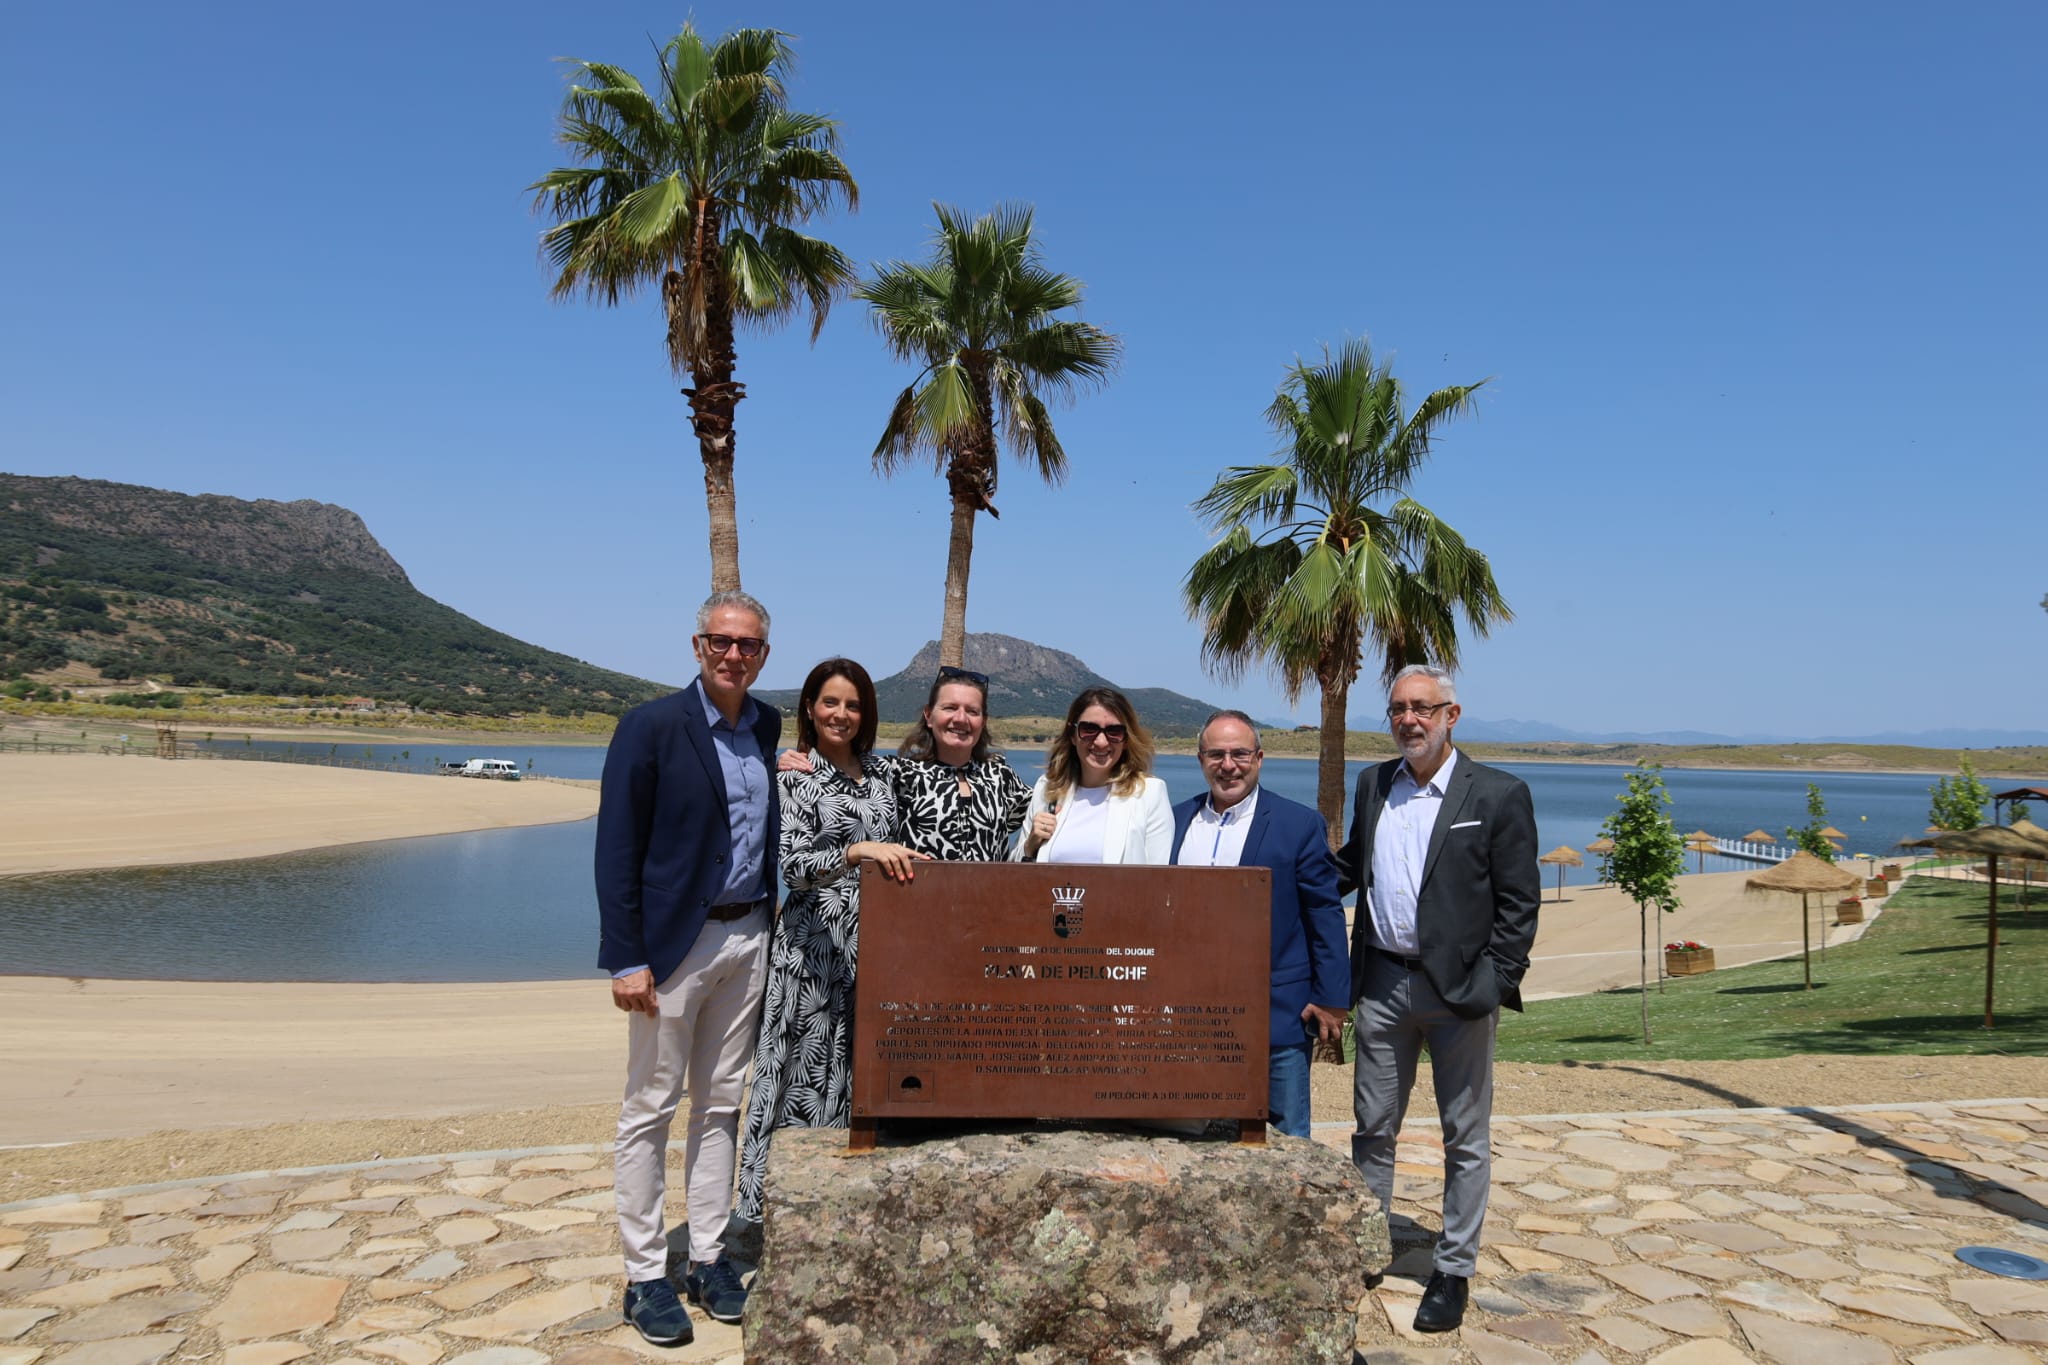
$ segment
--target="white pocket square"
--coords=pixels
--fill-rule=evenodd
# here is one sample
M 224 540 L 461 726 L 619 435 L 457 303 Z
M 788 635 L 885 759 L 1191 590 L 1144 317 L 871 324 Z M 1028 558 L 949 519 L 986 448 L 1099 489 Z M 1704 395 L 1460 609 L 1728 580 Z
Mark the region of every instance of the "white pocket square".
M 1455 823 L 1448 828 L 1451 830 L 1475 827 L 1480 826 L 1483 822 L 1479 820 L 1473 820 L 1471 821 L 1459 822 Z

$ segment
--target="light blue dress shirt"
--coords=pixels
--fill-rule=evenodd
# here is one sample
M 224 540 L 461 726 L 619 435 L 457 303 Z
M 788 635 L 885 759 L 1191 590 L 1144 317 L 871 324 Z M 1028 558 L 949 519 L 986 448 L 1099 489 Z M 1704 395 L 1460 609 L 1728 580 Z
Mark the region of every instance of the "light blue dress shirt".
M 759 711 L 750 696 L 745 700 L 736 721 L 728 722 L 708 694 L 700 694 L 722 773 L 730 820 L 731 851 L 725 888 L 713 900 L 717 906 L 762 900 L 768 893 L 766 836 L 769 812 L 769 770 L 754 731 Z

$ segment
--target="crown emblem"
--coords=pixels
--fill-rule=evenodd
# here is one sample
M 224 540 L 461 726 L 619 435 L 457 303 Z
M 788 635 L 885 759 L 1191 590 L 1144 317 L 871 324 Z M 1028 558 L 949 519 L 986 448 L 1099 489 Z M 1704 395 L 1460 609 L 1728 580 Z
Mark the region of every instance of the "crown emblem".
M 1065 938 L 1079 937 L 1082 928 L 1084 888 L 1079 886 L 1064 886 L 1051 889 L 1054 904 L 1053 931 L 1058 937 Z

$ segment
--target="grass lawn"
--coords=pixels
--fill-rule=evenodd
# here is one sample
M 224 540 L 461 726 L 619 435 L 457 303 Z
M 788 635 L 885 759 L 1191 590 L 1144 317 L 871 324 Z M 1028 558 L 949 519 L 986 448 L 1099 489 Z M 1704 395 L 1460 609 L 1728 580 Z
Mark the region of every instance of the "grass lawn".
M 1912 877 L 1860 941 L 1813 954 L 1814 990 L 1804 990 L 1800 957 L 1667 980 L 1661 995 L 1652 980 L 1649 998 L 1653 1043 L 1643 1044 L 1636 988 L 1531 1004 L 1524 1015 L 1503 1012 L 1498 1037 L 1499 1060 L 1547 1063 L 1643 1058 L 1701 1060 L 1777 1057 L 1794 1054 L 2048 1054 L 2048 890 L 2036 888 L 2030 910 L 2018 908 L 2019 888 L 2001 887 L 1994 1030 L 1983 1029 L 1987 887 L 1982 884 Z

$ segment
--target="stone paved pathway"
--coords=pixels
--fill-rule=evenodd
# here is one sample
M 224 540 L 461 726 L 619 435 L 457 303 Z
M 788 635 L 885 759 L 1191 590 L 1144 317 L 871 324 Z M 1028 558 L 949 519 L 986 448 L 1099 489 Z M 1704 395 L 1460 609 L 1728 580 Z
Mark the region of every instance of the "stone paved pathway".
M 1361 1300 L 1359 1347 L 1372 1365 L 1652 1362 L 1673 1365 L 1762 1360 L 1788 1365 L 1907 1361 L 1914 1365 L 2002 1365 L 2048 1358 L 2048 1286 L 1992 1277 L 1953 1259 L 1956 1246 L 1994 1244 L 2048 1257 L 2048 1100 L 1800 1114 L 1756 1111 L 1503 1120 L 1496 1124 L 1495 1193 L 1468 1325 L 1452 1337 L 1418 1337 L 1407 1328 L 1428 1267 L 1428 1241 L 1440 1194 L 1440 1154 L 1420 1127 L 1403 1134 L 1395 1236 L 1398 1257 L 1385 1282 Z M 618 1319 L 619 1271 L 607 1157 L 584 1153 L 452 1156 L 317 1173 L 204 1180 L 174 1188 L 0 1210 L 0 1365 L 136 1365 L 203 1358 L 233 1365 L 629 1365 L 634 1361 L 739 1362 L 740 1331 L 698 1318 L 696 1344 L 674 1351 L 648 1347 Z
M 1993 1277 L 1954 1259 L 1957 1247 L 1986 1244 L 2048 1257 L 2048 1100 L 1791 1113 L 1776 1110 L 1495 1120 L 1494 1185 L 1471 1309 L 1461 1332 L 1436 1338 L 1411 1331 L 1440 1211 L 1442 1152 L 1434 1130 L 1406 1129 L 1397 1157 L 1394 1266 L 1361 1310 L 1359 1347 L 1371 1365 L 1529 1365 L 1637 1361 L 1681 1365 L 1760 1360 L 1786 1365 L 2028 1365 L 2048 1358 L 2048 1284 Z M 1318 1139 L 1348 1146 L 1346 1134 L 1318 1132 Z

